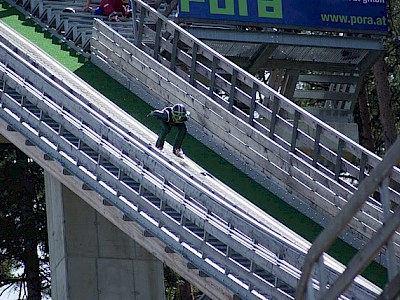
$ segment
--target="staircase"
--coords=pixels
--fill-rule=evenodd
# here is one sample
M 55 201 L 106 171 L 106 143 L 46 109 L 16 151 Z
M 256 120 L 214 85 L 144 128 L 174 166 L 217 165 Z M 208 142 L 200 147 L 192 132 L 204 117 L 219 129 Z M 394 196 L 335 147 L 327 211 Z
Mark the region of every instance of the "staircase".
M 100 20 L 95 20 L 91 43 L 91 60 L 106 69 L 132 89 L 150 90 L 161 104 L 171 104 L 177 96 L 193 112 L 194 134 L 225 156 L 252 177 L 275 192 L 285 200 L 326 225 L 345 205 L 357 189 L 357 184 L 348 182 L 343 178 L 349 174 L 360 183 L 382 160 L 311 115 L 230 62 L 203 43 L 186 34 L 183 30 L 142 2 L 136 2 L 138 14 L 137 23 L 133 30 L 136 37 L 132 43 Z M 343 238 L 359 248 L 370 241 L 376 232 L 380 229 L 385 218 L 378 191 L 369 198 L 344 230 Z M 230 258 L 237 257 L 245 273 L 257 274 L 260 262 L 251 258 L 243 261 L 238 253 L 227 249 L 248 245 L 255 250 L 260 237 L 250 236 L 238 244 L 224 248 Z M 265 290 L 266 279 L 256 290 L 257 280 L 246 278 L 247 286 L 244 290 L 253 295 L 253 289 L 262 295 L 273 295 L 276 289 L 293 298 L 296 285 L 291 289 L 283 289 L 277 283 L 272 290 Z M 395 187 L 398 180 L 398 169 L 393 169 L 388 186 L 389 207 L 398 205 L 399 197 Z M 111 183 L 112 189 L 116 189 L 128 171 L 117 165 L 123 171 L 121 179 L 117 172 L 111 172 L 115 178 L 108 178 L 103 182 Z M 97 169 L 93 161 L 102 163 L 103 159 L 92 159 L 86 162 L 84 158 L 77 159 L 72 151 L 73 163 L 84 161 L 89 170 Z M 393 235 L 395 257 L 389 263 L 398 263 L 398 232 Z M 86 146 L 85 135 L 69 142 L 74 147 Z M 382 248 L 377 261 L 386 265 L 386 249 Z M 13 105 L 14 114 L 25 120 L 24 111 Z M 241 278 L 233 265 L 223 272 Z M 219 237 L 224 238 L 232 227 L 229 221 Z M 11 125 L 17 126 L 16 121 L 4 116 Z M 246 235 L 247 223 L 238 232 Z M 301 262 L 296 258 L 296 269 L 301 270 Z M 106 163 L 114 163 L 105 152 Z M 25 128 L 20 128 L 26 137 L 30 136 Z M 181 231 L 170 230 L 177 238 Z M 185 191 L 182 198 L 193 197 Z M 148 214 L 153 217 L 162 215 L 153 212 Z M 84 116 L 78 116 L 78 120 L 89 120 Z M 110 201 L 117 208 L 119 201 Z M 194 224 L 203 223 L 187 218 Z M 124 190 L 120 195 L 124 196 L 130 190 Z M 163 209 L 162 201 L 155 205 Z M 223 247 L 217 243 L 213 247 L 217 249 Z M 133 215 L 127 215 L 127 220 L 134 219 Z M 151 236 L 163 237 L 150 231 Z M 161 182 L 172 182 L 170 177 Z M 239 293 L 240 298 L 250 296 Z M 197 239 L 187 239 L 194 244 Z M 299 128 L 300 122 L 307 127 Z M 141 194 L 141 189 L 132 191 Z M 170 227 L 175 222 L 166 222 Z M 43 114 L 36 112 L 36 118 Z M 71 170 L 75 175 L 79 170 Z M 153 195 L 158 195 L 156 191 L 151 191 Z M 107 199 L 115 199 L 108 194 Z M 35 128 L 38 133 L 42 128 Z M 139 219 L 134 220 L 143 225 Z M 89 148 L 96 147 L 92 143 Z M 95 190 L 101 194 L 101 189 Z
M 150 134 L 147 130 L 59 65 L 16 35 L 9 28 L 1 26 L 1 88 L 0 133 L 19 147 L 42 166 L 135 240 L 214 299 L 230 298 L 257 299 L 293 299 L 302 263 L 310 244 L 259 210 L 187 159 L 182 167 L 180 159 L 162 155 L 144 141 Z M 373 299 L 381 290 L 359 276 L 357 281 L 343 299 L 349 297 Z M 330 278 L 336 278 L 343 269 L 342 265 L 327 256 Z
M 293 103 L 241 69 L 201 42 L 188 35 L 180 28 L 143 4 L 138 19 L 137 39 L 133 45 L 110 28 L 102 25 L 102 21 L 96 21 L 92 41 L 92 61 L 107 70 L 113 76 L 133 90 L 141 88 L 158 97 L 160 105 L 171 104 L 177 96 L 193 113 L 193 134 L 199 139 L 264 186 L 292 205 L 324 226 L 336 215 L 355 191 L 360 183 L 379 163 L 381 159 Z M 367 242 L 381 226 L 384 218 L 378 190 L 368 201 L 341 236 L 344 240 L 359 249 Z M 397 169 L 392 175 L 389 191 L 391 207 L 398 206 L 399 196 L 396 187 Z M 159 25 L 153 30 L 144 23 L 145 14 L 147 19 L 154 18 L 152 22 Z M 375 259 L 385 265 L 385 250 Z M 153 42 L 145 43 L 153 37 Z M 115 43 L 123 47 L 114 47 Z

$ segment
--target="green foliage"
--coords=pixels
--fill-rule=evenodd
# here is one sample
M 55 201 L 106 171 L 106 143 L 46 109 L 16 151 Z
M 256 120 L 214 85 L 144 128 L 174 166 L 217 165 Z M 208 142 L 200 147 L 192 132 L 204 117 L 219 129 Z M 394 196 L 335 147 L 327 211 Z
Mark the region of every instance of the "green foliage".
M 384 39 L 385 51 L 384 55 L 387 68 L 388 77 L 392 98 L 390 99 L 397 130 L 399 133 L 400 127 L 400 34 L 400 2 L 396 1 L 388 1 L 389 33 Z M 380 114 L 375 83 L 373 74 L 371 72 L 365 76 L 365 85 L 368 97 L 369 109 L 371 116 L 371 128 L 377 154 L 383 155 L 384 143 L 382 124 L 380 118 Z M 356 109 L 355 120 L 358 117 Z
M 177 283 L 179 279 L 179 275 L 178 275 L 171 269 L 166 265 L 164 265 L 164 279 L 165 291 L 165 295 L 167 300 L 174 300 L 177 292 Z
M 391 87 L 393 108 L 395 117 L 397 117 L 396 122 L 398 125 L 400 122 L 399 116 L 400 108 L 400 5 L 397 1 L 392 4 L 390 13 L 391 19 L 389 23 L 390 27 L 389 36 L 385 40 L 385 45 L 386 51 L 385 60 L 387 65 L 388 71 L 388 79 Z
M 45 294 L 48 292 L 50 281 L 48 265 L 47 235 L 43 172 L 41 168 L 23 153 L 12 145 L 1 146 L 0 153 L 0 201 L 1 205 L 0 218 L 0 260 L 2 263 L 0 269 L 0 287 L 22 287 L 21 298 L 26 294 L 27 280 L 27 272 L 32 268 L 26 264 L 28 260 L 32 260 L 32 256 L 38 256 L 38 249 L 42 254 L 36 259 L 38 264 L 37 268 L 41 274 L 37 274 L 38 282 Z M 24 271 L 19 275 L 12 275 L 12 269 L 20 269 Z
M 6 285 L 6 282 L 8 278 L 12 278 L 14 277 L 12 274 L 13 265 L 12 265 L 11 261 L 7 260 L 0 260 L 0 286 L 2 286 Z M 1 254 L 0 256 L 1 258 Z
M 164 265 L 164 275 L 165 295 L 165 299 L 168 300 L 188 300 L 186 299 L 181 299 L 180 295 L 179 294 L 179 290 L 180 286 L 182 286 L 185 280 L 176 273 L 170 268 L 166 265 Z M 192 286 L 191 288 L 192 290 L 192 294 L 195 300 L 196 299 L 201 295 L 202 295 L 201 291 L 196 288 L 197 287 Z

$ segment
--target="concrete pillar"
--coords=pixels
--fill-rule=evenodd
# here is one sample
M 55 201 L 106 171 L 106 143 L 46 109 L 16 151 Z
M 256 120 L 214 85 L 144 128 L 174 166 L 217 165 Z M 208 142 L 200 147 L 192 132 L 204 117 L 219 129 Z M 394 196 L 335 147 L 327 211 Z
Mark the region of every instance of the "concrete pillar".
M 163 267 L 162 263 L 115 226 L 50 174 L 46 172 L 45 176 L 46 198 L 48 225 L 52 291 L 52 300 L 78 300 L 82 299 L 95 300 L 143 300 L 164 299 Z

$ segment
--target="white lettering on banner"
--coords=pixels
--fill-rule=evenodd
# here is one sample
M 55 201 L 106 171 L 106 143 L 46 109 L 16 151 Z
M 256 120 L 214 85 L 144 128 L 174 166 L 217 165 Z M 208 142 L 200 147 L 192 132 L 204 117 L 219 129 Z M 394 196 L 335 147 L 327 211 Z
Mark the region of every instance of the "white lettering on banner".
M 359 2 L 363 4 L 376 3 L 380 3 L 385 4 L 386 2 L 386 0 L 345 0 L 348 2 Z

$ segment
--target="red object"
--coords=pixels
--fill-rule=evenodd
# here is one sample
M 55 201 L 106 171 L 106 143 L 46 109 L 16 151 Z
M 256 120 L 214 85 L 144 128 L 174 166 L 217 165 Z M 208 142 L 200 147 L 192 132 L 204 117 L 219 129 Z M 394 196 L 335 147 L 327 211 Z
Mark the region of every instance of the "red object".
M 124 17 L 126 14 L 126 10 L 122 0 L 101 0 L 99 7 L 101 8 L 105 15 L 109 15 L 113 12 L 120 12 Z

